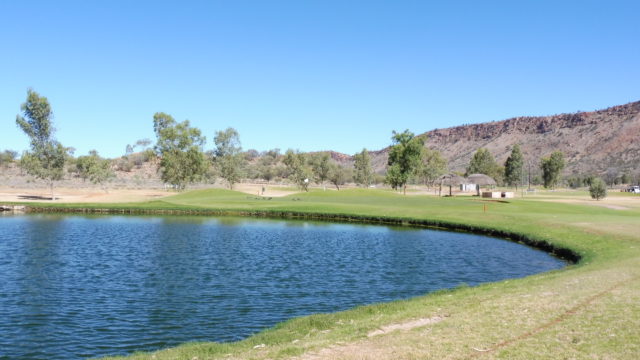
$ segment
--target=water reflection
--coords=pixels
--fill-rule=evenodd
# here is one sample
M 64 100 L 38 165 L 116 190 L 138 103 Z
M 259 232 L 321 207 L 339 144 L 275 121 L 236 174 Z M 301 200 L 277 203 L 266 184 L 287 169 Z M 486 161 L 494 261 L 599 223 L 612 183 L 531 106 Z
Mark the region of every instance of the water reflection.
M 156 349 L 191 341 L 228 341 L 240 339 L 289 318 L 317 312 L 331 312 L 363 304 L 410 297 L 463 283 L 474 284 L 559 268 L 563 263 L 543 253 L 509 242 L 470 234 L 380 226 L 239 218 L 100 216 L 2 216 L 0 221 L 0 307 L 4 315 L 0 319 L 0 358 L 21 359 L 72 359 Z

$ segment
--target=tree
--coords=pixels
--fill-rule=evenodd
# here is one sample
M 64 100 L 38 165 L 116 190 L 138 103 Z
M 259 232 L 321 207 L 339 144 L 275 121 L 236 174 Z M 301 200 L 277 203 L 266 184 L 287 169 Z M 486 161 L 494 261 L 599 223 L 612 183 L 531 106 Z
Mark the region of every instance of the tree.
M 618 180 L 618 175 L 619 171 L 616 167 L 611 167 L 606 170 L 606 171 L 604 175 L 604 182 L 610 186 L 610 188 L 613 188 L 616 183 L 617 178 Z
M 627 172 L 626 172 L 621 176 L 621 180 L 620 178 L 622 184 L 630 184 L 632 180 L 631 175 Z
M 508 185 L 515 186 L 517 192 L 518 183 L 522 180 L 524 159 L 518 144 L 515 144 L 512 150 L 511 154 L 507 159 L 505 163 L 505 180 Z
M 17 157 L 17 152 L 12 150 L 4 150 L 0 155 L 0 166 L 3 166 L 10 163 L 14 162 Z
M 257 160 L 257 172 L 259 177 L 265 180 L 269 183 L 272 179 L 278 175 L 278 169 L 275 167 L 278 163 L 280 156 L 280 149 L 273 149 L 263 153 Z
M 90 155 L 80 156 L 75 160 L 75 171 L 82 180 L 85 181 L 88 179 L 90 170 L 93 165 L 95 158 L 90 152 Z
M 57 141 L 53 137 L 54 130 L 52 122 L 53 114 L 49 103 L 46 97 L 42 97 L 36 92 L 29 88 L 27 95 L 27 101 L 20 106 L 24 116 L 17 115 L 16 120 L 16 124 L 30 137 L 30 145 L 31 151 L 24 152 L 21 159 L 20 166 L 33 176 L 48 181 L 51 192 L 51 199 L 56 200 L 53 191 L 55 181 L 63 179 L 65 163 L 68 155 L 68 149 L 63 146 Z
M 600 178 L 595 178 L 591 181 L 591 185 L 589 187 L 589 191 L 592 199 L 599 200 L 605 198 L 607 195 L 607 191 L 605 182 Z
M 76 169 L 80 177 L 84 180 L 89 179 L 94 184 L 101 185 L 104 190 L 107 191 L 106 182 L 116 176 L 111 168 L 111 162 L 107 159 L 101 158 L 96 150 L 91 150 L 88 155 L 79 157 L 76 161 Z
M 337 190 L 340 190 L 340 186 L 345 184 L 348 177 L 348 174 L 346 169 L 338 164 L 332 162 L 329 167 L 328 178 L 331 183 L 335 186 Z
M 418 171 L 418 175 L 423 178 L 425 185 L 433 186 L 437 179 L 448 171 L 448 165 L 446 160 L 439 151 L 424 147 L 421 156 L 421 165 Z
M 217 131 L 214 140 L 216 147 L 214 151 L 214 161 L 221 177 L 227 181 L 230 189 L 233 189 L 234 184 L 240 182 L 242 175 L 242 169 L 245 159 L 242 153 L 242 150 L 238 132 L 233 128 L 230 127 L 223 131 Z
M 328 153 L 316 153 L 311 156 L 309 160 L 312 172 L 317 183 L 323 186 L 323 189 L 325 189 L 324 182 L 328 179 L 331 168 L 331 159 Z
M 422 139 L 415 137 L 413 133 L 406 129 L 403 133 L 399 133 L 393 130 L 392 137 L 393 144 L 389 152 L 389 157 L 388 164 L 389 166 L 386 178 L 386 182 L 392 186 L 396 190 L 402 187 L 404 193 L 406 196 L 406 185 L 410 176 L 414 174 L 420 165 L 420 160 L 424 143 Z
M 308 191 L 309 175 L 309 170 L 305 166 L 306 161 L 305 156 L 303 153 L 289 149 L 286 152 L 284 156 L 283 162 L 285 165 L 289 174 L 288 176 L 299 188 L 303 190 Z
M 554 188 L 558 183 L 560 179 L 560 175 L 565 165 L 563 153 L 559 151 L 555 151 L 548 157 L 542 159 L 541 163 L 541 167 L 543 174 L 543 181 L 545 188 Z
M 466 175 L 475 174 L 477 173 L 487 175 L 493 178 L 499 183 L 502 179 L 502 174 L 503 172 L 488 149 L 484 148 L 479 148 L 476 152 L 472 158 L 468 167 L 466 171 Z
M 369 153 L 365 147 L 361 152 L 354 155 L 354 164 L 355 174 L 354 179 L 357 184 L 367 187 L 372 183 L 373 179 L 373 170 L 371 164 L 371 159 Z
M 191 127 L 188 120 L 179 123 L 175 121 L 173 117 L 165 113 L 159 112 L 154 115 L 154 131 L 157 137 L 157 142 L 155 148 L 156 152 L 160 158 L 160 164 L 161 178 L 164 182 L 172 185 L 179 190 L 185 189 L 188 184 L 201 180 L 207 171 L 207 162 L 202 149 L 206 139 L 198 128 Z

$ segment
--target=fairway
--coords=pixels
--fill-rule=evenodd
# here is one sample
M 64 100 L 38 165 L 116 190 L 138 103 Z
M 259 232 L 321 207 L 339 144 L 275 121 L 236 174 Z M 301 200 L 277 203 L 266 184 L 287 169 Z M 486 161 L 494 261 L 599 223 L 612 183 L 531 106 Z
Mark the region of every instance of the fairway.
M 222 213 L 282 216 L 294 214 L 323 217 L 331 213 L 341 220 L 357 220 L 361 217 L 382 222 L 389 220 L 420 221 L 445 227 L 475 229 L 512 235 L 550 244 L 557 248 L 570 249 L 581 257 L 579 263 L 560 270 L 519 279 L 442 291 L 404 301 L 365 306 L 334 314 L 319 314 L 291 320 L 237 343 L 207 343 L 189 344 L 153 353 L 132 355 L 130 359 L 286 359 L 375 359 L 390 358 L 413 359 L 463 359 L 467 358 L 550 359 L 567 358 L 636 359 L 640 353 L 640 233 L 640 197 L 620 193 L 594 206 L 586 192 L 555 193 L 546 192 L 504 202 L 484 201 L 474 197 L 441 198 L 421 195 L 403 196 L 387 190 L 354 189 L 338 191 L 315 190 L 271 199 L 228 190 L 210 189 L 186 192 L 151 202 L 120 204 L 55 204 L 56 209 L 110 209 L 120 211 L 211 211 Z M 611 203 L 619 204 L 621 198 L 625 205 L 623 210 L 602 206 Z

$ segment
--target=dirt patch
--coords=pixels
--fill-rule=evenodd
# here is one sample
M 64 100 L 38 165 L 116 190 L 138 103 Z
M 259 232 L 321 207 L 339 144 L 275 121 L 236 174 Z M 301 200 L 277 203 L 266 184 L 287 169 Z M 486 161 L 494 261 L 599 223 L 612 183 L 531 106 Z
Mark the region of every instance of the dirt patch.
M 242 192 L 253 195 L 271 197 L 282 197 L 297 193 L 299 192 L 286 187 L 275 185 L 269 185 L 255 184 L 246 183 L 242 184 L 237 184 L 234 186 L 234 190 Z
M 147 201 L 176 194 L 172 192 L 160 190 L 138 189 L 119 189 L 109 190 L 108 193 L 102 190 L 96 189 L 55 188 L 54 192 L 56 200 L 51 201 L 51 195 L 47 189 L 30 189 L 0 188 L 0 202 L 41 202 L 64 203 L 111 203 L 134 202 Z
M 597 200 L 579 199 L 567 199 L 559 198 L 557 199 L 537 199 L 537 201 L 554 202 L 558 203 L 575 204 L 583 205 L 596 206 L 602 207 L 614 210 L 630 210 L 632 209 L 629 205 L 636 207 L 640 207 L 640 205 L 631 203 L 628 200 L 630 199 L 620 198 L 610 198 L 598 201 Z
M 381 335 L 394 331 L 399 330 L 405 331 L 424 326 L 440 322 L 445 319 L 445 316 L 436 316 L 429 318 L 423 318 L 407 322 L 388 325 L 371 332 L 366 336 L 371 337 Z

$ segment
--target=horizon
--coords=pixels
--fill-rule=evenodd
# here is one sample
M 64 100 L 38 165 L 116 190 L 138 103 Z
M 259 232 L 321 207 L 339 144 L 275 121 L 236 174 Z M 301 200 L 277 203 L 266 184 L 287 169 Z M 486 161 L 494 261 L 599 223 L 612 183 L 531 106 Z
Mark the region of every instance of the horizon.
M 211 149 L 214 132 L 231 126 L 239 131 L 243 150 L 298 149 L 303 152 L 332 151 L 352 155 L 364 148 L 375 152 L 391 145 L 391 131 L 408 129 L 418 135 L 436 129 L 497 121 L 522 116 L 541 116 L 599 110 L 639 100 L 640 92 L 634 85 L 640 78 L 640 70 L 635 64 L 640 48 L 632 46 L 640 36 L 634 17 L 640 5 L 632 1 L 603 5 L 597 2 L 516 4 L 497 2 L 494 7 L 468 2 L 462 10 L 454 5 L 406 1 L 392 4 L 375 2 L 243 3 L 230 4 L 194 2 L 178 5 L 114 2 L 99 5 L 72 1 L 53 4 L 38 1 L 27 4 L 0 4 L 0 45 L 7 56 L 0 59 L 5 75 L 0 89 L 1 149 L 28 150 L 29 138 L 18 129 L 14 121 L 30 87 L 49 100 L 54 114 L 55 136 L 63 145 L 76 148 L 75 157 L 94 149 L 107 158 L 123 156 L 126 145 L 146 137 L 155 143 L 151 118 L 155 112 L 165 111 L 179 121 L 187 119 L 207 137 L 207 149 Z M 28 26 L 24 26 L 24 12 L 31 16 Z

